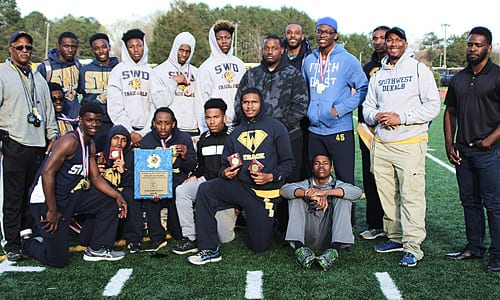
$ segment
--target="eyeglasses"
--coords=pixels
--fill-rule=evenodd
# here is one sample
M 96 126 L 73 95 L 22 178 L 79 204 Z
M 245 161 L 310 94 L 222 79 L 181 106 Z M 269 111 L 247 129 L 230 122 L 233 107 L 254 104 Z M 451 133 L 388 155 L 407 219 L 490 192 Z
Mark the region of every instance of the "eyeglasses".
M 319 36 L 324 34 L 327 35 L 332 35 L 338 32 L 334 31 L 327 31 L 319 29 L 316 30 L 316 35 L 320 35 Z
M 396 39 L 386 39 L 386 43 L 390 44 L 391 43 L 398 43 L 398 44 L 405 41 L 404 39 L 399 39 L 400 38 Z
M 63 97 L 52 97 L 51 100 L 52 98 L 52 102 L 59 102 L 57 101 L 61 102 L 64 102 L 65 100 L 65 98 Z
M 13 48 L 17 50 L 18 51 L 22 51 L 24 49 L 28 50 L 26 51 L 31 51 L 33 50 L 33 46 L 29 45 L 19 45 L 17 46 L 10 46 Z

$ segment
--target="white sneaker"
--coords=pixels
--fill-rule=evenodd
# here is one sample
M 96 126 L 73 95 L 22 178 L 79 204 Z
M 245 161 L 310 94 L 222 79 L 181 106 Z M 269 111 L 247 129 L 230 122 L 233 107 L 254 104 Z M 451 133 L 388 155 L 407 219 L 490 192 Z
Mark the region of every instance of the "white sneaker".
M 381 229 L 369 229 L 359 234 L 364 239 L 368 240 L 372 240 L 376 239 L 380 237 L 385 237 L 386 235 L 386 233 Z
M 121 251 L 113 251 L 113 250 L 102 247 L 98 250 L 94 250 L 90 247 L 86 247 L 88 248 L 84 251 L 83 259 L 86 261 L 102 261 L 100 260 L 115 261 L 120 260 L 125 257 L 125 253 Z

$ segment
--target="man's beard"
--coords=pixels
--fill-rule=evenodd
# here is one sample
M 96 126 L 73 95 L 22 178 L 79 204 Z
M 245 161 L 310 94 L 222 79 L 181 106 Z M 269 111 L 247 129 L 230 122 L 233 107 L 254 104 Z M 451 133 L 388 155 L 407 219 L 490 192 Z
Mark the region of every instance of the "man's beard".
M 289 44 L 287 46 L 288 49 L 294 50 L 300 47 L 301 43 L 301 41 L 300 41 L 297 43 L 298 44 L 293 46 Z
M 467 56 L 467 60 L 468 64 L 472 66 L 476 66 L 486 59 L 487 57 L 487 52 L 484 53 L 476 59 L 474 59 L 470 58 L 469 53 Z

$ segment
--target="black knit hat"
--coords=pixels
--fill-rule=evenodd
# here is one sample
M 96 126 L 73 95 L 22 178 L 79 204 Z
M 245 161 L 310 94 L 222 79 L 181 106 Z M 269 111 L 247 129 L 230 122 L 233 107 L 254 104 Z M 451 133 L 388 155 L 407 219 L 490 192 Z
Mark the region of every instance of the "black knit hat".
M 126 44 L 128 40 L 135 38 L 141 39 L 143 42 L 144 40 L 145 33 L 143 32 L 139 29 L 131 29 L 124 33 L 122 39 Z

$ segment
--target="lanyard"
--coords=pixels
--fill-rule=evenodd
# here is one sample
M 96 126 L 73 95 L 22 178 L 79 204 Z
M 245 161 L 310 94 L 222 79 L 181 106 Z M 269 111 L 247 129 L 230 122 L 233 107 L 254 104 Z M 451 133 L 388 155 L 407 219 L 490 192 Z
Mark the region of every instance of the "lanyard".
M 83 134 L 79 126 L 77 129 L 77 130 L 79 137 L 80 142 L 82 151 L 82 163 L 83 171 L 82 169 L 83 175 L 86 179 L 87 178 L 89 173 L 89 158 L 88 153 L 89 155 L 88 147 L 89 146 L 84 144 Z
M 191 73 L 190 66 L 191 66 L 188 62 L 188 75 L 186 76 L 180 67 L 169 57 L 168 60 L 178 71 L 178 72 L 184 76 L 189 86 L 191 77 Z

